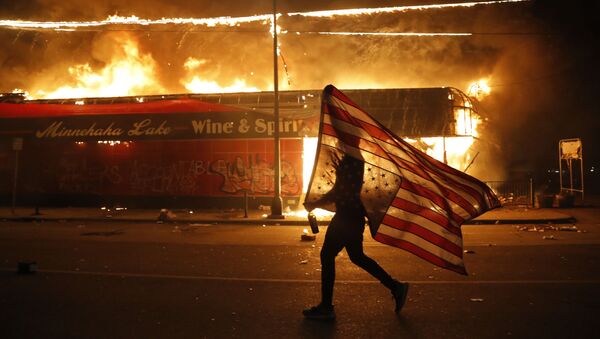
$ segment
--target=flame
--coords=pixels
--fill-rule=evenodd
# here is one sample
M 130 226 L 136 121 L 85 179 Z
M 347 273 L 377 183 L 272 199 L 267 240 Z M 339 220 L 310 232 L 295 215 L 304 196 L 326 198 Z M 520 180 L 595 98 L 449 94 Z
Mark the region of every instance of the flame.
M 488 84 L 488 79 L 481 79 L 477 81 L 472 83 L 468 86 L 468 89 L 467 94 L 472 97 L 477 98 L 475 99 L 481 100 L 487 96 L 491 93 L 491 89 L 489 85 Z
M 330 35 L 353 36 L 385 36 L 389 37 L 400 36 L 423 37 L 453 36 L 472 36 L 474 33 L 462 32 L 435 32 L 431 33 L 421 32 L 325 32 L 322 31 L 318 32 L 295 32 L 298 34 L 307 34 Z
M 137 42 L 128 35 L 120 34 L 111 37 L 116 40 L 117 51 L 113 54 L 109 63 L 103 68 L 95 72 L 88 63 L 73 66 L 68 68 L 68 72 L 72 78 L 75 84 L 62 86 L 48 93 L 43 90 L 38 90 L 35 96 L 51 99 L 63 98 L 104 97 L 134 95 L 146 93 L 156 93 L 164 90 L 157 81 L 155 73 L 156 63 L 150 54 L 144 54 L 140 53 Z
M 178 25 L 191 25 L 211 27 L 222 26 L 238 26 L 244 23 L 258 22 L 262 21 L 266 23 L 270 20 L 271 14 L 266 15 L 260 15 L 241 17 L 191 18 L 163 18 L 156 20 L 146 19 L 142 19 L 134 15 L 127 17 L 113 15 L 104 20 L 94 21 L 59 21 L 55 22 L 47 21 L 6 20 L 0 20 L 0 27 L 15 29 L 38 29 L 61 30 L 74 30 L 112 25 L 139 25 L 143 26 L 175 24 Z
M 377 8 L 357 8 L 353 9 L 331 10 L 322 11 L 300 12 L 288 13 L 289 16 L 318 17 L 324 17 L 358 15 L 366 15 L 403 12 L 419 10 L 441 9 L 456 8 L 463 8 L 484 5 L 490 5 L 506 3 L 512 3 L 529 1 L 531 0 L 501 0 L 499 1 L 465 2 L 463 3 L 453 3 L 429 5 L 401 6 Z
M 405 138 L 403 139 L 437 160 L 444 162 L 453 167 L 463 171 L 471 159 L 471 155 L 467 152 L 474 143 L 474 138 L 471 136 L 459 136 L 457 137 L 427 137 L 415 139 Z
M 149 19 L 143 19 L 134 15 L 127 17 L 113 15 L 104 20 L 92 21 L 60 21 L 56 22 L 42 21 L 8 20 L 0 20 L 0 27 L 12 29 L 38 29 L 61 30 L 73 30 L 94 28 L 111 25 L 138 25 L 142 26 L 159 25 L 190 25 L 211 27 L 222 26 L 238 26 L 245 23 L 260 22 L 270 25 L 272 14 L 262 14 L 253 16 L 235 17 L 193 18 L 163 18 L 155 20 Z M 497 0 L 495 1 L 470 2 L 412 6 L 403 6 L 376 8 L 360 8 L 324 11 L 297 12 L 287 13 L 288 16 L 316 17 L 350 16 L 379 14 L 441 9 L 460 8 L 466 8 L 485 5 L 493 5 L 510 3 L 528 2 L 532 0 Z M 277 14 L 279 17 L 283 14 Z
M 204 80 L 197 74 L 200 70 L 201 66 L 205 65 L 208 61 L 204 59 L 198 59 L 190 57 L 184 62 L 184 67 L 188 73 L 182 83 L 188 91 L 195 93 L 225 93 L 248 92 L 256 92 L 260 91 L 258 88 L 249 86 L 247 85 L 245 80 L 238 78 L 233 79 L 231 84 L 223 86 L 216 81 Z
M 465 100 L 464 107 L 454 107 L 455 123 L 455 136 L 447 137 L 427 137 L 415 139 L 405 138 L 405 140 L 434 158 L 460 170 L 465 170 L 473 158 L 469 151 L 475 140 L 479 135 L 477 129 L 481 122 L 481 118 L 475 113 L 469 100 Z

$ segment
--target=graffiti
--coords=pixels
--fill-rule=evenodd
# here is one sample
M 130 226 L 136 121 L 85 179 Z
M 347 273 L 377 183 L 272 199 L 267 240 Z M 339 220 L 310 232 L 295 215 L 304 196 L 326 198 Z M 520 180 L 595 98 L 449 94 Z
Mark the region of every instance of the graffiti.
M 38 149 L 25 151 L 21 159 L 20 188 L 25 191 L 29 190 L 76 197 L 90 195 L 113 197 L 118 196 L 167 196 L 226 197 L 246 191 L 256 195 L 268 195 L 274 193 L 274 172 L 266 141 L 187 141 L 156 144 L 139 142 L 126 146 L 112 146 L 91 144 L 44 144 Z M 282 152 L 281 175 L 281 191 L 284 196 L 300 195 L 302 178 L 299 168 L 301 163 L 299 142 L 294 141 L 285 145 L 291 149 Z M 0 147 L 0 173 L 5 180 L 0 180 L 0 193 L 11 192 L 14 162 L 14 151 Z
M 250 157 L 248 166 L 239 155 L 231 162 L 221 159 L 211 162 L 210 171 L 223 177 L 223 183 L 221 187 L 221 191 L 227 193 L 236 193 L 246 191 L 255 194 L 265 194 L 274 192 L 274 171 L 271 165 L 257 155 L 254 159 Z M 281 161 L 281 185 L 282 193 L 291 195 L 299 193 L 300 184 L 294 168 L 289 162 Z
M 58 188 L 59 192 L 68 193 L 91 193 L 98 194 L 102 193 L 107 186 L 117 185 L 123 181 L 123 177 L 120 173 L 118 165 L 98 164 L 91 165 L 85 158 L 80 160 L 68 159 L 62 158 L 59 163 L 58 179 Z
M 207 170 L 207 164 L 201 160 L 196 161 L 192 160 L 182 160 L 167 164 L 142 163 L 137 161 L 133 162 L 130 174 L 130 185 L 132 193 L 138 194 L 155 193 L 165 193 L 172 194 L 193 195 L 198 193 L 197 176 L 206 174 Z

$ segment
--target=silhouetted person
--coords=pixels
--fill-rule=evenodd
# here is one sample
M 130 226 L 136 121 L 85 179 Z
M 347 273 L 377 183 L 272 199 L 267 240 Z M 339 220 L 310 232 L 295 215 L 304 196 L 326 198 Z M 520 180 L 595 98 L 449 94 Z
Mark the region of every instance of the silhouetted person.
M 306 209 L 310 211 L 324 203 L 335 203 L 336 212 L 328 227 L 320 254 L 322 270 L 321 277 L 321 286 L 322 298 L 320 304 L 303 311 L 304 316 L 311 319 L 335 319 L 335 314 L 332 300 L 335 277 L 335 257 L 345 247 L 349 257 L 352 262 L 366 271 L 376 278 L 391 291 L 396 304 L 394 310 L 398 313 L 404 305 L 408 289 L 408 283 L 401 283 L 395 280 L 376 262 L 365 254 L 363 250 L 363 236 L 365 224 L 366 211 L 360 199 L 360 194 L 363 182 L 364 162 L 358 159 L 345 155 L 338 163 L 336 169 L 336 181 L 331 191 L 326 194 L 319 200 L 311 203 L 305 203 Z

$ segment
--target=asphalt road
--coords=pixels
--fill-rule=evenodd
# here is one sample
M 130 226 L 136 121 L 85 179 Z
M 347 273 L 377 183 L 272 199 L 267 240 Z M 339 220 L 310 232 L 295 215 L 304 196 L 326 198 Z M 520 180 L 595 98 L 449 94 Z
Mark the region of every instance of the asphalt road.
M 396 278 L 410 282 L 409 301 L 400 315 L 394 314 L 390 293 L 365 273 L 351 264 L 344 252 L 338 259 L 335 298 L 337 320 L 329 323 L 304 320 L 300 310 L 317 302 L 319 297 L 319 252 L 322 241 L 322 232 L 315 242 L 301 242 L 300 237 L 303 227 L 187 224 L 53 223 L 0 223 L 0 336 L 7 338 L 433 338 L 497 338 L 501 337 L 580 338 L 600 337 L 597 321 L 600 317 L 600 212 L 588 208 L 578 217 L 577 232 L 555 230 L 547 225 L 508 225 L 464 226 L 464 234 L 468 277 L 441 270 L 403 251 L 374 242 L 366 235 L 365 250 Z M 36 260 L 39 272 L 29 275 L 16 274 L 17 262 Z

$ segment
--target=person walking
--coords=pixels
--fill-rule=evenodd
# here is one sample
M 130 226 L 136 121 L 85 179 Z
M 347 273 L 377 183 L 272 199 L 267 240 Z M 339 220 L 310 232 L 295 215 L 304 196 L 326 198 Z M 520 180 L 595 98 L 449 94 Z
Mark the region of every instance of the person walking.
M 363 250 L 363 236 L 365 224 L 366 211 L 360 199 L 360 194 L 363 182 L 364 168 L 364 161 L 345 155 L 334 165 L 336 169 L 336 181 L 332 189 L 318 200 L 313 202 L 305 202 L 304 206 L 309 211 L 325 204 L 335 204 L 335 213 L 328 227 L 320 254 L 321 266 L 321 302 L 316 306 L 303 310 L 303 315 L 309 319 L 331 320 L 336 318 L 333 303 L 333 292 L 335 277 L 335 257 L 345 247 L 351 262 L 368 272 L 390 290 L 395 301 L 395 312 L 399 313 L 405 303 L 409 287 L 408 283 L 402 283 L 394 279 L 374 260 L 366 255 Z

